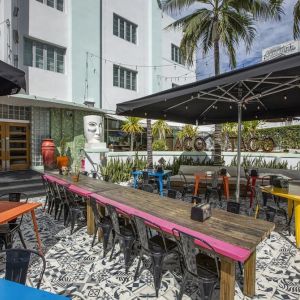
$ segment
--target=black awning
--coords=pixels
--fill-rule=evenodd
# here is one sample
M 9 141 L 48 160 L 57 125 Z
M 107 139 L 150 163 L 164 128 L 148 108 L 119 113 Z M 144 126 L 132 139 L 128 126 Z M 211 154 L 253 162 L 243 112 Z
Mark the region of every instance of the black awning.
M 237 105 L 243 104 L 242 116 L 243 120 L 282 118 L 300 116 L 300 53 L 265 62 L 210 78 L 174 88 L 141 98 L 134 100 L 121 103 L 117 105 L 117 115 L 136 116 L 144 118 L 159 119 L 164 119 L 178 122 L 194 124 L 213 124 L 237 121 L 238 112 Z
M 21 89 L 27 90 L 26 89 L 25 72 L 14 67 L 2 61 L 0 61 L 0 96 L 10 95 L 18 93 Z

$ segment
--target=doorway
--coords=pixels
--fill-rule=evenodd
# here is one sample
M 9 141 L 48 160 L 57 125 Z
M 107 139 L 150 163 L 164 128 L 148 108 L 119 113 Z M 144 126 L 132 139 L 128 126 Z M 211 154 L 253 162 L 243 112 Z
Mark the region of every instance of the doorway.
M 6 122 L 0 122 L 0 171 L 21 170 L 25 170 L 29 168 L 30 164 L 30 151 L 29 142 L 30 138 L 29 125 L 28 123 Z

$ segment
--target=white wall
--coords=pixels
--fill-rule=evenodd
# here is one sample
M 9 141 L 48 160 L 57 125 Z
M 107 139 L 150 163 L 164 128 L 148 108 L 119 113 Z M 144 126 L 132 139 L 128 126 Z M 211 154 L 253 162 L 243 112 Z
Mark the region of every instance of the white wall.
M 136 65 L 147 65 L 149 53 L 148 40 L 148 3 L 144 0 L 125 0 L 119 1 L 103 0 L 103 18 L 102 22 L 103 26 L 102 35 L 102 57 L 107 59 L 125 64 Z M 137 83 L 137 91 L 133 91 L 113 86 L 113 63 L 102 60 L 102 81 L 102 108 L 115 111 L 117 103 L 143 96 L 149 93 L 149 76 L 147 68 L 138 68 Z M 137 44 L 132 43 L 113 35 L 113 12 L 137 25 Z M 136 67 L 124 66 L 125 68 L 136 70 Z
M 37 68 L 28 67 L 27 75 L 28 79 L 28 90 L 27 90 L 30 95 L 33 95 L 52 99 L 53 98 L 66 101 L 69 99 L 68 88 L 67 83 L 68 85 L 68 80 L 67 75 L 49 71 Z
M 160 85 L 162 90 L 172 88 L 172 83 L 179 85 L 188 84 L 186 83 L 194 82 L 196 79 L 195 73 L 196 65 L 189 67 L 183 65 L 177 64 L 171 59 L 171 43 L 179 47 L 181 40 L 182 36 L 182 32 L 180 29 L 176 30 L 170 29 L 165 28 L 176 20 L 167 15 L 163 13 L 162 22 L 162 65 L 176 64 L 176 69 L 174 66 L 162 68 L 162 77 L 156 79 L 160 81 Z M 176 78 L 169 78 L 171 77 L 178 77 Z
M 35 0 L 29 0 L 27 1 L 19 1 L 19 14 L 18 18 L 13 18 L 14 24 L 19 33 L 19 42 L 16 46 L 19 58 L 19 68 L 23 69 L 26 73 L 27 89 L 27 93 L 38 97 L 53 98 L 66 101 L 72 101 L 69 91 L 70 91 L 68 77 L 70 73 L 68 64 L 70 51 L 69 42 L 69 36 L 68 9 L 69 1 L 65 0 L 65 11 L 61 12 L 54 8 L 48 6 Z M 23 47 L 24 41 L 24 37 L 28 37 L 33 39 L 66 49 L 65 62 L 65 73 L 62 74 L 33 67 L 24 66 L 23 62 L 24 52 Z

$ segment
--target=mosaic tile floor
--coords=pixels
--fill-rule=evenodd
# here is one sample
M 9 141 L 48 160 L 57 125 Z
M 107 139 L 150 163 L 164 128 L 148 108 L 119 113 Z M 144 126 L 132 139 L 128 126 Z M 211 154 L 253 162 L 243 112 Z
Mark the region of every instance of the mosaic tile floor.
M 37 212 L 38 224 L 47 262 L 47 266 L 41 288 L 52 292 L 69 296 L 73 299 L 102 299 L 107 300 L 118 299 L 122 300 L 141 299 L 156 299 L 152 276 L 146 269 L 135 282 L 133 278 L 137 263 L 137 258 L 134 259 L 128 273 L 125 272 L 122 255 L 118 255 L 110 262 L 107 258 L 102 258 L 102 246 L 100 242 L 91 249 L 92 238 L 86 234 L 86 228 L 83 227 L 70 236 L 70 229 L 63 226 L 61 222 L 56 221 L 40 208 Z M 252 299 L 300 299 L 300 252 L 288 240 L 294 243 L 294 236 L 288 236 L 286 231 L 282 233 L 281 228 L 284 228 L 283 219 L 278 217 L 274 220 L 278 225 L 278 229 L 281 233 L 273 232 L 270 237 L 262 242 L 257 249 L 256 297 Z M 171 258 L 165 266 L 166 271 L 163 277 L 158 300 L 175 299 L 178 292 L 180 281 L 179 268 L 176 258 Z M 23 226 L 23 232 L 25 240 L 29 248 L 36 248 L 36 243 L 30 216 L 25 216 Z M 237 278 L 235 296 L 235 300 L 250 299 L 242 295 L 242 281 L 237 267 Z M 195 287 L 190 285 L 183 299 L 202 299 L 199 295 L 194 293 Z M 242 210 L 247 213 L 247 201 L 242 204 Z M 218 299 L 218 290 L 215 290 L 214 299 Z M 18 246 L 20 241 L 16 241 L 14 246 Z M 36 274 L 33 268 L 32 277 Z M 35 199 L 40 202 L 44 199 Z M 143 263 L 148 264 L 147 260 Z

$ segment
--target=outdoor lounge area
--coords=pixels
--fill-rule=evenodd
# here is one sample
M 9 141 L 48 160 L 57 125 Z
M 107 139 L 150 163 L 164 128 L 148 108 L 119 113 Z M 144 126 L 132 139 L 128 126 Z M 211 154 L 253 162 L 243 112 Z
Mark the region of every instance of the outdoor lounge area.
M 156 287 L 151 266 L 151 255 L 144 253 L 144 258 L 138 268 L 141 248 L 137 245 L 143 242 L 139 234 L 138 222 L 136 223 L 137 239 L 129 255 L 119 242 L 112 253 L 112 233 L 108 238 L 104 227 L 105 220 L 95 222 L 96 228 L 102 228 L 104 236 L 98 241 L 98 234 L 94 240 L 94 224 L 91 212 L 96 207 L 91 203 L 97 203 L 100 210 L 111 205 L 117 209 L 121 229 L 129 219 L 133 222 L 135 216 L 143 217 L 152 229 L 152 235 L 160 228 L 166 240 L 177 241 L 172 236 L 172 229 L 177 228 L 181 230 L 192 226 L 195 235 L 195 229 L 208 235 L 217 229 L 206 230 L 199 222 L 185 219 L 185 227 L 183 225 L 185 207 L 190 213 L 192 195 L 186 194 L 183 200 L 181 191 L 176 194 L 177 200 L 159 196 L 158 189 L 152 193 L 104 182 L 81 175 L 77 183 L 67 176 L 58 175 L 57 171 L 50 174 L 42 175 L 45 181 L 48 199 L 45 207 L 45 196 L 29 200 L 38 206 L 36 214 L 41 244 L 37 243 L 31 217 L 27 214 L 23 217 L 21 229 L 27 248 L 44 252 L 47 266 L 39 289 L 53 293 L 72 297 L 72 299 L 147 299 L 156 297 Z M 244 263 L 231 265 L 233 281 L 227 278 L 227 284 L 233 283 L 233 299 L 298 299 L 300 294 L 299 284 L 300 268 L 300 259 L 293 234 L 288 233 L 285 217 L 277 213 L 273 220 L 277 226 L 274 232 L 274 223 L 261 221 L 267 217 L 263 209 L 259 212 L 258 219 L 248 217 L 249 197 L 242 199 L 240 209 L 240 216 L 226 212 L 228 203 L 224 194 L 220 202 L 216 195 L 209 199 L 214 208 L 209 227 L 216 221 L 221 229 L 226 224 L 226 229 L 218 238 L 224 241 L 221 247 L 211 238 L 210 242 L 214 247 L 219 262 L 225 256 L 232 256 L 234 261 Z M 162 267 L 162 276 L 158 291 L 158 299 L 177 299 L 182 283 L 183 275 L 176 251 L 164 260 Z M 252 235 L 251 241 L 258 244 L 253 249 L 257 255 L 250 268 L 254 267 L 248 275 L 244 257 L 248 255 L 244 248 L 233 250 L 226 246 L 225 240 L 234 235 L 236 239 L 241 235 L 240 244 Z M 202 294 L 198 291 L 200 283 L 190 281 L 185 288 L 183 299 L 202 299 Z M 40 272 L 40 264 L 35 263 L 29 267 L 26 284 L 37 287 Z M 82 198 L 90 199 L 86 214 L 80 215 L 72 222 Z M 246 280 L 254 280 L 255 295 L 248 297 L 244 296 Z M 222 291 L 222 281 L 218 281 L 212 291 L 211 299 L 220 299 Z M 23 247 L 19 237 L 15 236 L 13 248 Z M 68 206 L 71 218 L 69 225 L 65 213 Z M 181 210 L 182 218 L 174 217 L 174 212 Z M 239 228 L 234 227 L 235 219 L 239 221 Z M 268 204 L 272 207 L 272 198 L 268 197 Z M 71 198 L 78 202 L 74 208 Z M 165 209 L 156 208 L 160 202 Z M 290 224 L 293 233 L 294 220 Z M 282 209 L 287 209 L 287 205 L 283 203 Z M 66 198 L 59 192 L 66 192 Z M 204 199 L 204 195 L 201 191 L 200 198 Z M 226 221 L 226 216 L 230 217 L 230 222 Z M 115 230 L 113 222 L 110 226 Z M 161 222 L 162 218 L 169 221 Z M 173 208 L 168 209 L 169 203 Z M 222 180 L 218 181 L 222 187 Z M 52 193 L 57 193 L 54 198 Z M 144 196 L 142 200 L 138 196 Z M 242 247 L 248 247 L 246 243 Z M 249 274 L 255 274 L 254 278 Z

